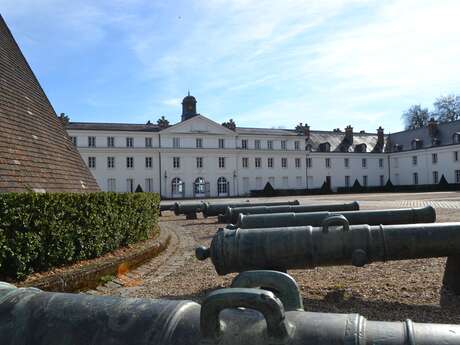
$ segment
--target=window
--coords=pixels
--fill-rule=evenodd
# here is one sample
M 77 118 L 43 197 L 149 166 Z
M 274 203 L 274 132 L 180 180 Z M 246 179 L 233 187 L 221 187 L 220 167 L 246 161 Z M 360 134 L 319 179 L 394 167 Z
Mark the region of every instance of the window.
M 345 187 L 350 187 L 350 176 L 345 176 Z
M 297 176 L 296 179 L 296 186 L 298 187 L 302 187 L 302 176 Z
M 75 136 L 70 136 L 70 139 L 74 146 L 77 146 L 77 137 Z
M 275 177 L 270 177 L 269 176 L 268 181 L 273 188 L 275 185 Z
M 248 159 L 247 157 L 243 157 L 242 160 L 242 167 L 244 168 L 248 168 Z
M 243 139 L 241 142 L 241 148 L 244 149 L 248 149 L 248 145 L 247 145 L 248 143 L 246 139 Z
M 131 137 L 127 137 L 126 140 L 126 147 L 133 147 L 133 138 Z
M 459 160 L 458 157 L 459 159 L 458 151 L 455 151 L 453 152 L 454 156 L 454 161 L 458 161 Z
M 383 164 L 384 166 L 383 162 L 384 164 L 383 158 L 380 158 L 379 161 L 379 168 L 383 168 Z
M 107 136 L 107 147 L 112 147 L 116 146 L 114 144 L 114 138 L 113 136 L 109 136 L 108 138 Z
M 151 178 L 146 178 L 145 181 L 145 192 L 153 192 L 153 179 Z
M 412 156 L 412 165 L 416 166 L 418 161 L 417 156 Z
M 219 138 L 218 141 L 218 147 L 221 149 L 225 148 L 225 139 L 221 138 Z
M 262 178 L 260 177 L 256 177 L 256 188 L 257 190 L 261 190 L 262 188 Z
M 200 168 L 199 169 L 203 168 L 203 157 L 196 157 L 196 168 Z
M 362 160 L 362 168 L 367 168 L 367 160 L 368 159 L 364 158 Z
M 150 147 L 154 146 L 152 144 L 152 138 L 150 137 L 146 137 L 145 140 L 145 147 Z
M 218 193 L 218 195 L 227 194 L 228 194 L 228 183 L 225 177 L 219 177 L 217 181 Z
M 115 157 L 107 157 L 107 168 L 115 168 Z
M 301 168 L 301 159 L 299 158 L 295 158 L 295 167 L 297 168 Z
M 414 172 L 416 173 L 413 173 L 413 183 L 414 185 L 418 185 L 418 173 Z
M 255 167 L 257 168 L 261 168 L 261 158 L 255 158 Z
M 384 175 L 380 175 L 380 186 L 384 186 Z
M 307 158 L 306 162 L 307 168 L 311 168 L 312 166 L 312 158 Z
M 195 179 L 194 184 L 194 194 L 204 194 L 205 192 L 205 188 L 206 184 L 204 178 L 200 177 L 199 177 Z
M 288 176 L 283 176 L 282 179 L 282 187 L 286 189 L 289 187 L 289 181 Z
M 272 150 L 273 150 L 273 141 L 271 140 L 267 140 L 267 149 Z
M 89 136 L 88 139 L 88 147 L 96 147 L 96 137 L 92 136 Z
M 349 168 L 349 158 L 344 158 L 344 166 L 345 168 Z
M 127 157 L 126 160 L 126 167 L 129 168 L 133 168 L 134 166 L 134 161 L 133 157 Z
M 173 148 L 180 148 L 180 138 L 178 137 L 173 137 Z
M 173 168 L 177 169 L 180 168 L 180 157 L 173 157 Z
M 286 150 L 287 145 L 286 144 L 286 140 L 281 140 L 281 150 Z
M 460 183 L 460 170 L 455 170 L 455 183 L 458 183 L 456 184 Z
M 270 157 L 270 158 L 267 159 L 267 164 L 268 168 L 273 168 L 274 166 L 274 159 Z
M 399 168 L 399 159 L 398 158 L 394 158 L 394 166 L 395 168 Z
M 88 157 L 88 167 L 91 168 L 96 168 L 96 157 Z
M 433 171 L 433 184 L 437 184 L 439 183 L 438 172 L 439 171 Z
M 368 183 L 368 177 L 369 176 L 365 175 L 363 177 L 363 186 L 366 187 L 367 187 Z
M 183 188 L 183 183 L 180 178 L 176 177 L 174 178 L 173 178 L 171 182 L 171 186 L 172 194 L 183 194 L 184 189 Z
M 218 164 L 219 168 L 225 168 L 225 157 L 219 157 L 218 160 Z
M 432 164 L 436 164 L 438 160 L 438 156 L 437 153 L 433 153 L 432 156 Z
M 129 178 L 125 181 L 127 181 L 127 192 L 134 192 L 134 180 L 133 178 Z
M 254 145 L 255 145 L 255 149 L 260 149 L 261 147 L 261 145 L 260 140 L 255 140 Z
M 282 168 L 287 168 L 287 158 L 281 158 L 281 164 Z
M 325 167 L 327 168 L 331 168 L 331 163 L 330 158 L 325 158 Z
M 203 146 L 203 142 L 202 138 L 196 138 L 196 148 L 202 148 Z
M 145 157 L 145 167 L 148 168 L 152 168 L 152 157 Z
M 296 150 L 300 150 L 300 142 L 299 141 L 295 141 L 294 144 L 295 151 Z
M 108 178 L 107 181 L 107 188 L 108 192 L 115 192 L 116 190 L 116 179 L 114 178 Z

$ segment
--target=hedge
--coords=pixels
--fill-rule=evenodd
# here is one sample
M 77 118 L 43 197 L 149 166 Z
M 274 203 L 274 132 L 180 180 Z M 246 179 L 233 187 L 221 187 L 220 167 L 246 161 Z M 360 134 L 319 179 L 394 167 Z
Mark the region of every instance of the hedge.
M 0 193 L 0 280 L 20 280 L 25 278 L 28 274 L 75 262 L 79 260 L 94 258 L 121 247 L 149 238 L 157 228 L 160 197 L 155 193 L 126 193 L 122 194 L 101 192 L 93 193 L 31 193 Z

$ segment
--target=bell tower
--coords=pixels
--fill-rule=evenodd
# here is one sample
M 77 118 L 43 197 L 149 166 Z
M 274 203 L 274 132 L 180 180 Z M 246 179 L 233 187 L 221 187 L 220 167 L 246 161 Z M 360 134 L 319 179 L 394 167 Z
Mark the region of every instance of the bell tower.
M 196 106 L 197 101 L 196 101 L 195 97 L 191 96 L 189 91 L 188 94 L 183 100 L 182 103 L 182 116 L 181 120 L 184 121 L 188 119 L 197 115 Z

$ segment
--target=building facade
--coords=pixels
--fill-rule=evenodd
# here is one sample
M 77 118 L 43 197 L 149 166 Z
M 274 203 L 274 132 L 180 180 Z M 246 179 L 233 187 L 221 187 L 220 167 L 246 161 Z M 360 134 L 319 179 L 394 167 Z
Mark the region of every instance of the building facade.
M 326 182 L 333 190 L 339 187 L 351 187 L 357 180 L 361 186 L 383 186 L 389 179 L 395 185 L 427 184 L 438 183 L 443 175 L 451 183 L 460 183 L 460 163 L 458 155 L 460 148 L 460 121 L 444 124 L 431 121 L 427 128 L 385 135 L 383 129 L 379 128 L 376 133 L 354 132 L 351 126 L 330 131 L 315 131 L 301 124 L 294 129 L 275 129 L 238 127 L 231 123 L 222 125 L 196 112 L 196 98 L 189 95 L 182 100 L 182 121 L 169 127 L 150 123 L 142 124 L 89 123 L 70 122 L 67 128 L 68 133 L 102 190 L 118 192 L 130 192 L 140 188 L 148 192 L 159 192 L 165 198 L 192 198 L 238 196 L 248 195 L 250 191 L 263 189 L 268 182 L 276 189 L 320 189 Z

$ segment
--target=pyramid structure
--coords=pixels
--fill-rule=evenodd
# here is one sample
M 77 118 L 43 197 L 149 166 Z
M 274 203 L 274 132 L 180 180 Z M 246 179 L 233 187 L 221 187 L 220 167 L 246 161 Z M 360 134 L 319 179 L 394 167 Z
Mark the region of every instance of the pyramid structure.
M 97 183 L 68 136 L 67 133 L 44 92 L 2 17 L 0 15 L 0 192 L 18 192 L 30 190 L 41 192 L 90 192 L 99 190 Z

